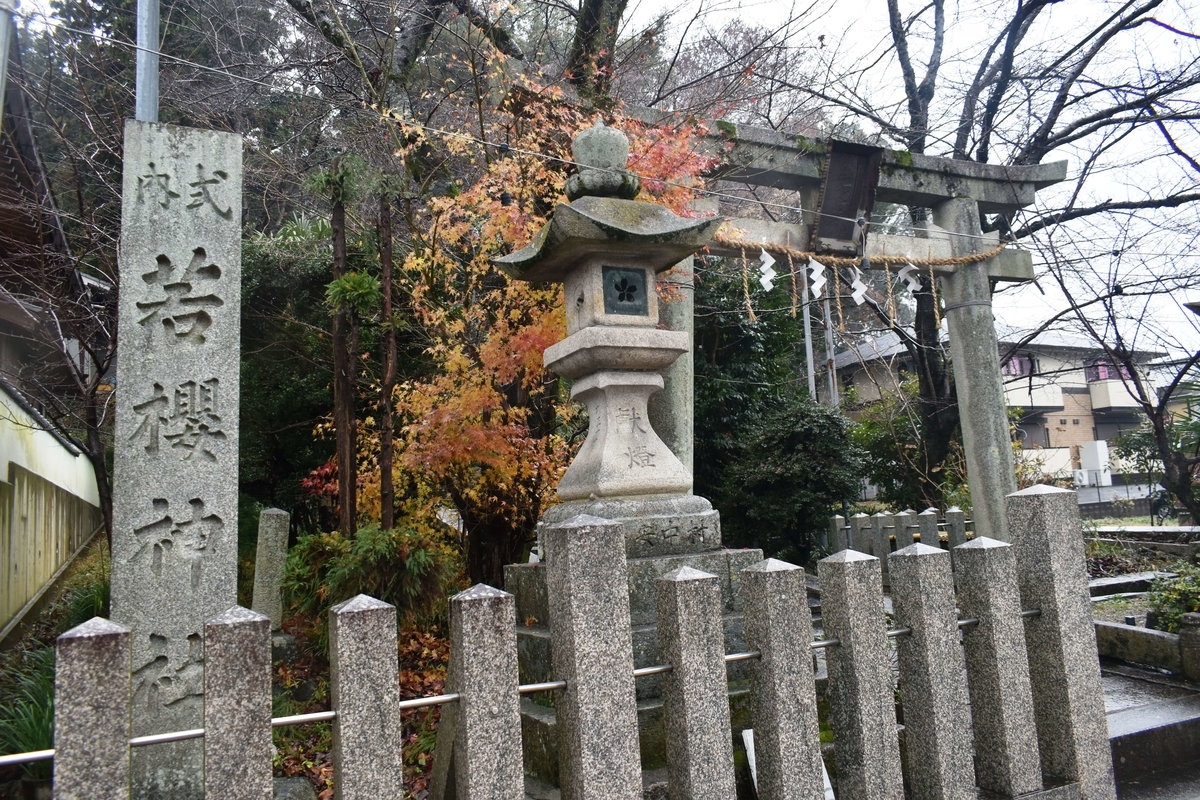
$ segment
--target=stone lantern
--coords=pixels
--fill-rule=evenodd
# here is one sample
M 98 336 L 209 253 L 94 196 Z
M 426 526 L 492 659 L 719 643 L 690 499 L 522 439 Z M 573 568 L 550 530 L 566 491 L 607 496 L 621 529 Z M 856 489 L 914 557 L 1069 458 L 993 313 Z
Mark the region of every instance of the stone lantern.
M 646 409 L 649 396 L 664 387 L 661 371 L 690 349 L 689 333 L 660 329 L 655 276 L 706 246 L 722 220 L 682 218 L 659 204 L 632 200 L 639 188 L 638 178 L 625 170 L 629 143 L 622 132 L 599 123 L 575 137 L 572 150 L 580 172 L 569 179 L 565 188 L 571 204 L 559 204 L 548 223 L 529 246 L 494 263 L 518 280 L 564 283 L 568 337 L 544 351 L 546 368 L 574 381 L 571 397 L 587 404 L 590 422 L 587 439 L 557 488 L 564 503 L 549 510 L 542 521 L 552 523 L 583 513 L 626 522 L 627 554 L 632 557 L 719 547 L 719 523 L 708 501 L 691 495 L 692 474 L 652 429 Z

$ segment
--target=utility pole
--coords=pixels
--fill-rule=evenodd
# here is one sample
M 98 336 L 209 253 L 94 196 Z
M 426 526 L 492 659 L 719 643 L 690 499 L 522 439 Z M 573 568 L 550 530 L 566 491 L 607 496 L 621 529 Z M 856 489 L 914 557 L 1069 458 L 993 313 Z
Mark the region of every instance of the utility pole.
M 829 406 L 833 408 L 840 406 L 835 369 L 834 344 L 830 297 L 827 292 L 824 299 L 825 331 L 826 364 L 829 395 Z M 834 291 L 840 291 L 836 281 L 836 269 L 835 272 Z
M 809 307 L 810 299 L 807 268 L 800 268 L 802 279 L 802 300 L 803 320 L 806 360 L 807 381 L 810 399 L 817 400 L 815 373 L 814 354 L 812 340 L 811 316 Z
M 135 117 L 138 121 L 151 122 L 158 122 L 159 90 L 159 0 L 138 0 L 137 7 L 136 97 L 135 106 Z
M 10 51 L 13 44 L 13 16 L 18 4 L 16 0 L 0 0 L 0 123 L 2 123 L 7 87 L 8 67 Z

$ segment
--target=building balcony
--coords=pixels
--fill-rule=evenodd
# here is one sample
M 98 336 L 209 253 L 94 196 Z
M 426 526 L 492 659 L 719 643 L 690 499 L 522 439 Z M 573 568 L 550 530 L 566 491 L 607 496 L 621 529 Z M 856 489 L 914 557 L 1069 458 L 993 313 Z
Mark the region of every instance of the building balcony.
M 1090 381 L 1088 385 L 1090 394 L 1092 409 L 1096 411 L 1135 409 L 1140 407 L 1140 403 L 1129 390 L 1120 378 Z
M 1037 375 L 1007 378 L 1004 384 L 1006 404 L 1008 407 L 1019 408 L 1029 412 L 1037 412 L 1053 410 L 1060 410 L 1064 408 L 1062 389 L 1046 377 Z

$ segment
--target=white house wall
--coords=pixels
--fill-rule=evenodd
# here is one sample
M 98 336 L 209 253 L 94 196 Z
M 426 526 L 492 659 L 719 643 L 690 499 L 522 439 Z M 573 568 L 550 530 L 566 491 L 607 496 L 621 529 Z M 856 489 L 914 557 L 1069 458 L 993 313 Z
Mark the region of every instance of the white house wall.
M 0 386 L 0 568 L 0 629 L 7 627 L 88 539 L 101 523 L 97 484 L 89 462 L 84 456 L 74 454 L 35 420 L 4 388 Z

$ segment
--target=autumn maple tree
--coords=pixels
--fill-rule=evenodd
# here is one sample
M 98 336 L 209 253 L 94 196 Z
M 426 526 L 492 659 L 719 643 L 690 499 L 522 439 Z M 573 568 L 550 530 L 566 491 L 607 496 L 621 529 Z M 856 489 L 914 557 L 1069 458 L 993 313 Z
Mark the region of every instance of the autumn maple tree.
M 519 109 L 510 103 L 489 132 L 491 141 L 505 141 L 504 147 L 482 146 L 476 141 L 450 138 L 437 143 L 478 170 L 474 182 L 408 211 L 409 239 L 397 248 L 394 284 L 413 323 L 426 338 L 426 355 L 434 367 L 424 377 L 399 382 L 394 392 L 395 448 L 394 475 L 400 522 L 407 516 L 460 524 L 469 579 L 502 586 L 504 565 L 524 557 L 543 509 L 556 501 L 555 487 L 587 430 L 581 407 L 570 403 L 567 386 L 542 366 L 543 351 L 566 336 L 561 286 L 513 281 L 494 267 L 490 259 L 524 245 L 542 228 L 563 192 L 573 135 L 593 122 L 550 92 L 525 91 Z M 630 168 L 645 176 L 642 197 L 683 211 L 691 197 L 689 181 L 710 163 L 692 147 L 698 131 L 691 125 L 666 131 L 619 118 L 607 120 L 631 134 Z M 379 461 L 380 422 L 371 418 L 360 436 L 360 464 L 369 465 L 360 497 L 360 513 L 377 519 L 382 515 Z M 421 131 L 404 131 L 403 139 L 414 149 L 426 144 Z

